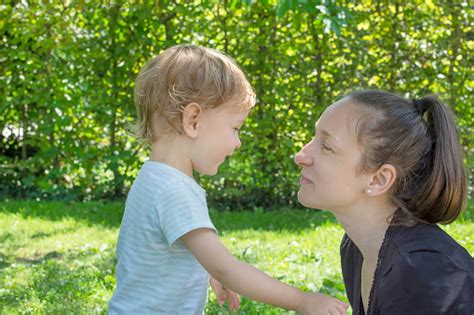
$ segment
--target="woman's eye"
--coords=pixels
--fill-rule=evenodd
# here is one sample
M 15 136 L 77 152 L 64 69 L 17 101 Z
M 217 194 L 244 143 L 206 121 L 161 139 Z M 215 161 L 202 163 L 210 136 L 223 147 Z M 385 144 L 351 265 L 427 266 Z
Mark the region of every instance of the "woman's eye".
M 327 151 L 331 151 L 332 153 L 332 149 L 323 142 L 322 145 L 323 149 Z

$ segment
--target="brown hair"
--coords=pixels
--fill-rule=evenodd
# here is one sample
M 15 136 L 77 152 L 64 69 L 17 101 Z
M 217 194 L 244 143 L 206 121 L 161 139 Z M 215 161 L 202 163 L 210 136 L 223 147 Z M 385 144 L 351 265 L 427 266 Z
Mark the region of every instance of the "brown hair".
M 457 132 L 453 113 L 433 95 L 427 96 L 415 101 L 382 91 L 365 90 L 352 93 L 348 97 L 366 110 L 356 125 L 358 139 L 363 151 L 361 165 L 362 171 L 375 170 L 384 164 L 391 164 L 396 168 L 397 174 L 395 182 L 390 191 L 392 200 L 400 209 L 393 218 L 394 222 L 408 226 L 420 221 L 428 223 L 449 223 L 455 220 L 463 208 L 467 193 L 467 180 L 462 155 L 462 150 Z
M 183 108 L 191 103 L 198 103 L 204 110 L 216 107 L 229 102 L 234 101 L 244 109 L 249 109 L 255 105 L 255 95 L 253 90 L 242 71 L 237 65 L 233 59 L 215 50 L 194 45 L 178 45 L 167 49 L 149 61 L 140 71 L 136 79 L 134 92 L 138 118 L 135 127 L 135 133 L 138 138 L 152 142 L 158 136 L 173 130 L 179 133 L 183 132 L 181 124 Z

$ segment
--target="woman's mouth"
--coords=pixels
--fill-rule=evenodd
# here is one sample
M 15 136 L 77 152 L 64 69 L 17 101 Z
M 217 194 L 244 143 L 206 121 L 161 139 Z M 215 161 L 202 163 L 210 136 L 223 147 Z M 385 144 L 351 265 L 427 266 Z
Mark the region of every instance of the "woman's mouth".
M 305 184 L 309 184 L 313 182 L 308 178 L 303 175 L 301 175 L 300 179 L 300 183 L 301 185 Z

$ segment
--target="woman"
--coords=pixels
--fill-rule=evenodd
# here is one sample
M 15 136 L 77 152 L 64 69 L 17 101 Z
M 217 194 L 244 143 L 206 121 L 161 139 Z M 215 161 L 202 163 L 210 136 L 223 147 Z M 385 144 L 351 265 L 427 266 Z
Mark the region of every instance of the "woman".
M 435 224 L 453 222 L 461 212 L 467 192 L 462 153 L 453 117 L 449 109 L 433 96 L 428 96 L 414 102 L 389 93 L 378 91 L 360 91 L 351 94 L 327 108 L 316 124 L 316 135 L 295 157 L 295 163 L 302 168 L 298 198 L 301 204 L 310 208 L 327 209 L 333 213 L 346 232 L 341 245 L 342 268 L 347 294 L 355 314 L 474 314 L 474 261 L 467 251 Z

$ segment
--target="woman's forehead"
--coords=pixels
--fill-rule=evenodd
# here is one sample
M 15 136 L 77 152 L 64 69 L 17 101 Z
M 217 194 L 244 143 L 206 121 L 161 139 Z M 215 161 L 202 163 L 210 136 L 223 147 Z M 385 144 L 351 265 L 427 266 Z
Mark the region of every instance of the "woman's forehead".
M 352 104 L 348 102 L 338 102 L 329 106 L 322 114 L 316 122 L 315 126 L 318 130 L 323 129 L 331 134 L 335 133 L 339 133 L 347 129 L 349 123 L 351 119 L 354 115 L 355 108 L 353 108 Z
M 323 113 L 315 125 L 317 130 L 324 130 L 328 134 L 333 137 L 344 137 L 349 136 L 354 133 L 353 123 L 357 116 L 358 116 L 358 112 L 355 105 L 350 102 L 346 100 L 337 102 L 329 106 Z

